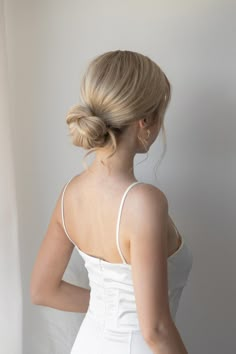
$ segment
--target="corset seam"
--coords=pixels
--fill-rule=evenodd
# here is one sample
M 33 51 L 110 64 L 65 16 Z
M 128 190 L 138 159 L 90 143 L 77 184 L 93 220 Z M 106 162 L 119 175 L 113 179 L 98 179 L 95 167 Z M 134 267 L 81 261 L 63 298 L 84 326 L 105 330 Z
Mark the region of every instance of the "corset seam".
M 131 348 L 133 336 L 133 332 L 131 329 L 129 337 L 129 354 L 131 354 Z
M 115 319 L 116 317 L 116 321 L 115 325 L 117 329 L 118 327 L 118 315 L 120 303 L 120 289 L 118 289 L 117 299 L 117 303 L 116 306 L 117 304 L 116 309 L 116 315 Z

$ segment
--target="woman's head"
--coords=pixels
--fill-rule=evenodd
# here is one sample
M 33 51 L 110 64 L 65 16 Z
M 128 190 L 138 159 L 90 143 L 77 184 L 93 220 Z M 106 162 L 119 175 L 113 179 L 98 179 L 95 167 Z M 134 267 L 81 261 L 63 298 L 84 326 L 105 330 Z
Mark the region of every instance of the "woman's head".
M 116 50 L 107 52 L 95 58 L 89 65 L 82 80 L 81 91 L 81 96 L 82 104 L 78 104 L 72 107 L 69 111 L 66 118 L 73 144 L 87 149 L 91 152 L 101 148 L 105 148 L 112 152 L 108 157 L 112 156 L 116 152 L 117 145 L 125 130 L 135 122 L 144 118 L 147 124 L 146 127 L 158 126 L 158 132 L 163 125 L 164 114 L 170 99 L 171 90 L 169 81 L 159 66 L 148 57 L 136 52 Z

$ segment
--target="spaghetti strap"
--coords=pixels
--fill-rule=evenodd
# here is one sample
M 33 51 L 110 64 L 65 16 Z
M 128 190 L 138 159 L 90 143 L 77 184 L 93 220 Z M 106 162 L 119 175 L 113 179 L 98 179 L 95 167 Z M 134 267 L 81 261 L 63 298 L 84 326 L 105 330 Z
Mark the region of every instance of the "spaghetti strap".
M 75 244 L 70 237 L 68 233 L 65 225 L 64 216 L 64 194 L 67 187 L 70 182 L 74 177 L 72 177 L 66 184 L 63 190 L 61 200 L 61 217 L 64 230 L 68 238 L 74 246 L 76 246 Z
M 118 251 L 123 262 L 123 263 L 127 264 L 123 255 L 121 251 L 120 245 L 119 242 L 119 230 L 121 215 L 122 210 L 124 202 L 124 201 L 129 190 L 135 185 L 139 183 L 143 183 L 144 182 L 137 181 L 133 183 L 128 187 L 123 195 L 120 205 L 118 214 L 118 218 L 116 228 L 116 243 Z

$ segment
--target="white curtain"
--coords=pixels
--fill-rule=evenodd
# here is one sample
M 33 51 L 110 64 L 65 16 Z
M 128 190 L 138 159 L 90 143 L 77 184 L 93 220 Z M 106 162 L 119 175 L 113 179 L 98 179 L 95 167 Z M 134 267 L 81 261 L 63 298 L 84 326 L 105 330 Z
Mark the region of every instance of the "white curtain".
M 12 149 L 12 139 L 10 125 L 11 101 L 8 93 L 9 89 L 8 76 L 6 34 L 3 0 L 0 0 L 0 352 L 6 354 L 22 354 L 22 305 L 21 284 L 19 254 L 17 213 L 15 179 L 14 165 Z

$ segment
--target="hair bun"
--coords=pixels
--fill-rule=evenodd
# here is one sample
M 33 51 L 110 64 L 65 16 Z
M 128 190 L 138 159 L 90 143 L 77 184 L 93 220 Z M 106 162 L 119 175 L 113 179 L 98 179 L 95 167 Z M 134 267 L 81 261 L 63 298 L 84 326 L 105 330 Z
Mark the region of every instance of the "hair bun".
M 91 110 L 87 107 L 78 104 L 72 107 L 69 111 L 66 117 L 66 121 L 69 127 L 70 136 L 72 137 L 72 142 L 74 145 L 82 147 L 86 149 L 89 149 L 97 147 L 103 147 L 106 140 L 107 134 L 109 129 L 104 120 L 92 114 Z

